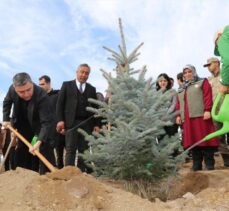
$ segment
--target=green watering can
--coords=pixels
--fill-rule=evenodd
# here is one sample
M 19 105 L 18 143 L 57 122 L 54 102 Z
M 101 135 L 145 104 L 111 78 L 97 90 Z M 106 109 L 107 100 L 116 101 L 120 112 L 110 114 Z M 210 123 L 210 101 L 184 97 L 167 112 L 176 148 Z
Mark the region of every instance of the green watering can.
M 217 108 L 222 96 L 223 96 L 222 94 L 218 94 L 214 102 L 211 113 L 213 119 L 218 122 L 221 122 L 223 125 L 221 129 L 210 134 L 206 136 L 201 140 L 197 142 L 193 145 L 184 151 L 187 151 L 193 148 L 201 143 L 205 141 L 207 141 L 213 138 L 224 134 L 229 133 L 229 94 L 224 95 L 224 99 L 217 114 L 216 113 Z

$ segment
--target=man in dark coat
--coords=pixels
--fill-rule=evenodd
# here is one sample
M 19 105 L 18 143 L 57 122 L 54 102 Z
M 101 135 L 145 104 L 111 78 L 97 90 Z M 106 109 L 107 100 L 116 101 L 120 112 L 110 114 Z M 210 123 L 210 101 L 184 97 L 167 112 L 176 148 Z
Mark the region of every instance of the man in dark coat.
M 39 78 L 39 86 L 46 92 L 49 97 L 51 105 L 51 109 L 54 113 L 55 111 L 54 117 L 55 115 L 54 122 L 56 126 L 56 107 L 58 95 L 59 90 L 54 90 L 51 85 L 51 79 L 49 76 L 45 75 L 44 75 Z M 56 160 L 56 164 L 59 169 L 63 168 L 64 164 L 63 159 L 64 150 L 65 146 L 65 136 L 59 133 L 55 130 L 53 136 L 55 142 Z
M 65 164 L 67 167 L 68 165 L 75 166 L 76 150 L 80 153 L 84 153 L 85 150 L 88 149 L 88 144 L 85 140 L 83 136 L 77 132 L 77 125 L 81 124 L 80 127 L 88 133 L 90 133 L 94 130 L 99 131 L 97 120 L 93 117 L 93 113 L 87 111 L 85 107 L 93 107 L 93 104 L 87 101 L 90 97 L 96 99 L 96 90 L 93 86 L 86 82 L 89 76 L 90 72 L 90 67 L 86 64 L 81 64 L 78 68 L 76 72 L 76 78 L 75 80 L 63 82 L 59 95 L 57 103 L 57 121 L 58 119 L 57 127 L 57 131 L 61 133 L 66 133 L 65 142 L 66 151 Z M 79 155 L 77 166 L 84 172 L 90 173 L 91 169 L 86 166 L 83 159 Z
M 35 149 L 39 150 L 50 162 L 54 164 L 53 142 L 51 143 L 50 133 L 53 129 L 53 117 L 50 105 L 47 94 L 39 87 L 33 83 L 29 75 L 25 72 L 16 74 L 13 78 L 13 85 L 11 85 L 5 98 L 3 102 L 3 127 L 11 123 L 9 123 L 12 106 L 13 108 L 13 112 L 12 117 L 13 125 L 27 140 L 31 140 L 36 135 L 38 138 L 38 140 L 34 146 L 29 149 L 30 152 L 33 153 Z M 40 174 L 45 174 L 48 170 L 41 161 L 38 166 L 34 160 L 34 157 L 29 153 L 27 148 L 25 144 L 19 141 L 16 151 L 16 165 L 21 167 L 37 171 L 39 170 Z

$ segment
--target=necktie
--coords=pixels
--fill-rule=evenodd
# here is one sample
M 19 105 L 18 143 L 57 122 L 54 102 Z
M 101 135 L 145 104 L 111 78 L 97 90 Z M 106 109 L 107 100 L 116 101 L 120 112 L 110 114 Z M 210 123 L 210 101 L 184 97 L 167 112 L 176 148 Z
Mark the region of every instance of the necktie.
M 80 93 L 83 93 L 83 89 L 82 85 L 84 84 L 80 83 L 80 85 L 79 89 Z

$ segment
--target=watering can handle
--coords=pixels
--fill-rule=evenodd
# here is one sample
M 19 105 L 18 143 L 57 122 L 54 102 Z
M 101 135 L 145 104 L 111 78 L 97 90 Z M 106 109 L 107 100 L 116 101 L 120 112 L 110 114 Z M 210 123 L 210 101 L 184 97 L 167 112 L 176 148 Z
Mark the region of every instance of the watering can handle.
M 216 109 L 219 103 L 222 96 L 222 94 L 220 93 L 218 93 L 216 98 L 213 104 L 212 111 L 211 109 L 211 114 L 212 118 L 216 121 L 218 121 L 218 115 L 216 113 Z

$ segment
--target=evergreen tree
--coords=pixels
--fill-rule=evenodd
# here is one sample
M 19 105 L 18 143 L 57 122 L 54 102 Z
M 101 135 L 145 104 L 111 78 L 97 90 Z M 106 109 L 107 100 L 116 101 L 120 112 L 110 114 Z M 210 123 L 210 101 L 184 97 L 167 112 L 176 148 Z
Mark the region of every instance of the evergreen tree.
M 130 69 L 130 64 L 137 60 L 139 48 L 144 44 L 142 43 L 128 55 L 125 42 L 121 20 L 119 20 L 120 31 L 121 35 L 121 44 L 119 47 L 119 53 L 106 47 L 103 47 L 113 54 L 109 59 L 115 62 L 116 67 L 115 70 L 116 76 L 114 77 L 109 73 L 102 69 L 104 78 L 109 82 L 108 93 L 112 93 L 108 103 L 102 102 L 96 100 L 90 99 L 91 102 L 98 105 L 98 109 L 87 108 L 98 116 L 102 118 L 105 125 L 102 128 L 100 133 L 94 133 L 90 135 L 79 129 L 79 131 L 85 135 L 93 152 L 88 151 L 82 155 L 92 167 L 98 176 L 104 176 L 119 179 L 125 179 L 129 180 L 134 179 L 154 180 L 170 174 L 176 170 L 176 162 L 181 159 L 171 157 L 175 149 L 179 147 L 180 143 L 178 136 L 170 138 L 166 136 L 158 142 L 157 138 L 165 133 L 164 126 L 171 124 L 170 120 L 172 116 L 167 114 L 167 109 L 170 103 L 172 92 L 167 91 L 164 95 L 161 91 L 156 91 L 155 84 L 151 78 L 145 80 L 146 66 L 139 70 Z

